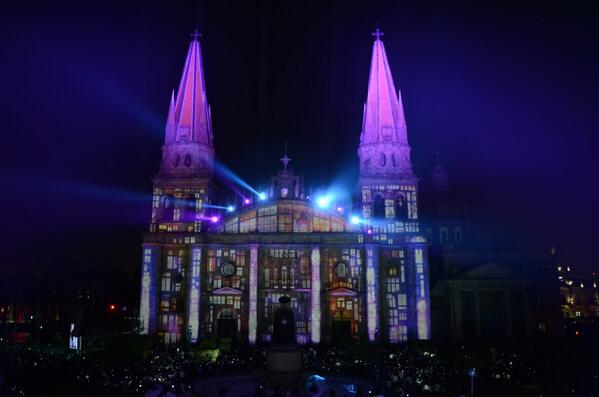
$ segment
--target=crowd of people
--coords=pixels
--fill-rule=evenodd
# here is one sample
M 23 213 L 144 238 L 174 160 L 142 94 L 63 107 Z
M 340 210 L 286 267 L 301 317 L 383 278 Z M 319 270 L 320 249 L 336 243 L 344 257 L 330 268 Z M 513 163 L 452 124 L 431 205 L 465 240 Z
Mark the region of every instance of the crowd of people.
M 379 395 L 392 396 L 425 395 L 469 395 L 471 388 L 490 391 L 496 395 L 520 393 L 535 395 L 547 390 L 554 390 L 575 395 L 581 379 L 575 377 L 581 363 L 567 362 L 569 373 L 563 373 L 559 367 L 540 358 L 536 360 L 505 351 L 489 350 L 484 363 L 470 356 L 466 350 L 453 352 L 449 361 L 429 345 L 372 346 L 355 344 L 344 348 L 328 346 L 304 347 L 304 373 L 309 374 L 335 375 L 364 380 L 373 387 L 349 390 L 338 396 Z M 91 353 L 80 353 L 61 347 L 10 344 L 4 343 L 0 345 L 0 395 L 142 395 L 158 390 L 156 395 L 193 393 L 193 384 L 205 377 L 257 371 L 265 368 L 266 357 L 263 349 L 248 347 L 235 348 L 210 356 L 198 354 L 197 350 L 173 346 L 155 346 L 144 357 L 109 361 L 105 357 Z M 294 396 L 292 388 L 285 393 L 266 386 L 254 392 L 257 397 Z M 316 391 L 310 395 L 310 384 L 305 384 L 304 390 L 296 389 L 297 395 L 327 397 Z M 597 386 L 599 379 L 599 374 L 587 385 L 590 390 Z M 224 388 L 222 396 L 229 396 Z

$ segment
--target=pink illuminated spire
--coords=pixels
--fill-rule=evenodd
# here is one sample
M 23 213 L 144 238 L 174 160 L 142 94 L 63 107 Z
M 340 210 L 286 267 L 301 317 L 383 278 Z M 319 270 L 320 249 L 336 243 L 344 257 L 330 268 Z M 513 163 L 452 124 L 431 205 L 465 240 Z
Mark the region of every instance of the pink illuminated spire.
M 372 55 L 367 98 L 364 108 L 363 123 L 361 137 L 361 144 L 371 144 L 383 142 L 390 142 L 408 146 L 407 137 L 407 131 L 401 98 L 401 94 L 395 88 L 383 42 L 380 37 L 384 34 L 377 28 L 373 34 L 375 38 Z
M 167 123 L 166 143 L 179 142 L 192 142 L 212 146 L 212 138 L 210 108 L 207 100 L 200 41 L 198 29 L 191 35 L 192 39 L 188 51 L 181 79 L 176 98 L 172 98 Z M 168 129 L 172 129 L 171 134 Z

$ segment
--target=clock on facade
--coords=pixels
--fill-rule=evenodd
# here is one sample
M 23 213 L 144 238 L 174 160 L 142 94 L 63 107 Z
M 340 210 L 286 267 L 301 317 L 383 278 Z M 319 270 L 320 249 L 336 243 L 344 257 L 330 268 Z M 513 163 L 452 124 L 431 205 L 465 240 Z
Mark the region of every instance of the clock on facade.
M 288 193 L 288 189 L 286 188 L 282 188 L 281 191 L 281 196 L 283 197 L 287 197 Z
M 348 269 L 347 264 L 343 262 L 338 262 L 334 269 L 334 270 L 337 276 L 340 277 L 347 277 L 348 273 Z
M 235 274 L 236 270 L 236 266 L 231 262 L 226 262 L 221 265 L 220 270 L 221 274 L 226 277 L 229 277 Z

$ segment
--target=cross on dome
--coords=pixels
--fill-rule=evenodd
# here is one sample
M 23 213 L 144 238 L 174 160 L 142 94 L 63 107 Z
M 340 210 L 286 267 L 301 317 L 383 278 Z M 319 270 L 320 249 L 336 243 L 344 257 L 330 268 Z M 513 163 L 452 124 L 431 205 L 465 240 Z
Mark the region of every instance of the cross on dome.
M 287 168 L 288 164 L 292 159 L 287 156 L 287 142 L 285 142 L 285 151 L 284 158 L 283 156 L 280 160 L 284 165 L 284 170 L 287 171 Z
M 384 32 L 380 31 L 379 27 L 377 25 L 375 32 L 372 33 L 372 36 L 376 37 L 376 40 L 380 40 L 380 37 L 384 35 Z
M 201 37 L 201 34 L 198 29 L 196 24 L 196 26 L 195 31 L 191 34 L 190 35 L 193 39 L 194 41 L 198 41 L 198 38 Z

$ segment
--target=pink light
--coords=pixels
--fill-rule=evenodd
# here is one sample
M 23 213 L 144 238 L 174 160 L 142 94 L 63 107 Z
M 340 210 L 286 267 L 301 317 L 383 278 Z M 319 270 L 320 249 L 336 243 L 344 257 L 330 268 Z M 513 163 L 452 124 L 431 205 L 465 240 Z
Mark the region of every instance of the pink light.
M 213 223 L 217 223 L 219 221 L 219 217 L 217 216 L 213 216 L 210 218 Z
M 245 198 L 244 200 L 244 204 L 249 205 L 251 202 L 252 201 L 248 198 Z
M 343 208 L 341 207 L 337 207 L 337 211 L 340 212 L 344 211 L 343 210 Z
M 369 235 L 372 234 L 372 230 L 370 228 L 367 232 Z

